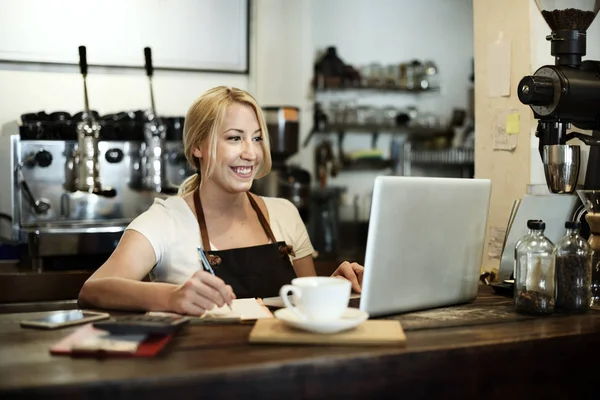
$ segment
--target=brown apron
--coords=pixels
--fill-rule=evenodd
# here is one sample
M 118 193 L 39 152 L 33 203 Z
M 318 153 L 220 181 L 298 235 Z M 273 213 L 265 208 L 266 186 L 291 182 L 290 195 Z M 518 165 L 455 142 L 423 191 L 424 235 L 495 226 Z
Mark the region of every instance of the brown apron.
M 292 246 L 288 246 L 284 241 L 277 242 L 269 225 L 258 205 L 249 192 L 247 194 L 252 207 L 256 213 L 263 228 L 271 243 L 263 245 L 217 251 L 211 251 L 207 229 L 198 189 L 194 193 L 194 203 L 200 230 L 204 251 L 216 275 L 232 287 L 237 298 L 261 298 L 278 296 L 281 286 L 290 283 L 296 276 L 295 272 L 289 258 L 289 254 L 293 254 Z

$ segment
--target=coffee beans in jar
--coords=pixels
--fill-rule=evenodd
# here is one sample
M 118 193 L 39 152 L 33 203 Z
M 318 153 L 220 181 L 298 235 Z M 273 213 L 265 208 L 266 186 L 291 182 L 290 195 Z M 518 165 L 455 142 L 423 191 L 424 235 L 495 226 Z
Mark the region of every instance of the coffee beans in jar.
M 592 299 L 591 287 L 592 273 L 592 250 L 590 244 L 578 233 L 581 227 L 581 223 L 577 221 L 565 221 L 566 234 L 557 241 L 554 252 L 555 260 L 556 288 L 557 286 L 556 301 L 557 309 L 563 312 L 583 312 L 589 309 Z
M 519 290 L 515 301 L 516 311 L 520 313 L 534 315 L 545 315 L 552 314 L 554 310 L 555 302 L 554 296 L 548 294 L 543 292 L 532 290 Z
M 591 255 L 586 255 L 570 254 L 556 257 L 556 281 L 557 287 L 556 306 L 560 311 L 567 312 L 584 312 L 589 309 L 591 302 Z
M 544 235 L 545 223 L 539 220 L 530 220 L 526 223 L 531 233 L 523 239 L 516 249 L 517 260 L 515 274 L 514 306 L 517 313 L 539 315 L 547 315 L 553 313 L 555 304 L 555 271 L 554 244 Z

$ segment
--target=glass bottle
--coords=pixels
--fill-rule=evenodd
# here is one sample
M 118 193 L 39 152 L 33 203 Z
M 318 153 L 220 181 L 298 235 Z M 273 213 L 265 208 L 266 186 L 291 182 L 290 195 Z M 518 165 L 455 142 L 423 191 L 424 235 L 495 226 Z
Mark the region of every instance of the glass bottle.
M 517 249 L 517 261 L 514 292 L 515 296 L 514 302 L 516 311 L 523 314 L 540 315 L 550 314 L 554 312 L 555 300 L 554 248 L 554 244 L 544 235 L 545 223 L 540 221 L 529 221 L 527 225 L 531 231 L 531 235 L 523 240 Z
M 518 239 L 515 245 L 514 251 L 513 266 L 513 272 L 510 278 L 514 280 L 516 276 L 517 256 L 517 250 L 519 246 L 525 239 L 530 237 L 531 236 L 533 231 L 529 228 L 530 221 L 531 222 L 536 222 L 534 221 L 542 222 L 542 220 L 527 220 L 527 225 L 529 229 L 528 233 Z
M 568 221 L 565 223 L 566 235 L 557 242 L 555 247 L 556 277 L 557 292 L 556 295 L 556 308 L 564 312 L 585 312 L 590 308 L 591 303 L 592 252 L 591 247 L 585 239 L 579 235 L 579 231 L 581 227 L 581 223 L 577 221 Z

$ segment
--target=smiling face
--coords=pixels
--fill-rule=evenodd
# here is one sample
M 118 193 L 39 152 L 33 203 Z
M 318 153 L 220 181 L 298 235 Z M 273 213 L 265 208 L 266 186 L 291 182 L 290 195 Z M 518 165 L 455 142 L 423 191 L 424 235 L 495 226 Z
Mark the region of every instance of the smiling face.
M 200 159 L 201 167 L 203 174 L 202 178 L 205 183 L 210 182 L 228 193 L 237 193 L 249 191 L 253 181 L 264 160 L 263 137 L 256 115 L 252 107 L 239 103 L 232 103 L 226 110 L 223 121 L 216 133 L 216 153 L 211 166 L 212 172 L 207 177 L 205 171 L 209 170 L 208 165 L 210 154 L 210 140 L 206 140 L 200 147 L 194 150 L 194 155 Z

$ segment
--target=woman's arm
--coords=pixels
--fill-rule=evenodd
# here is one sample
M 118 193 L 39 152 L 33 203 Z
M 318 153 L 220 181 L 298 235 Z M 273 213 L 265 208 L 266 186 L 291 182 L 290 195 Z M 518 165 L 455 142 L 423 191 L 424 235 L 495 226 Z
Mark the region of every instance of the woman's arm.
M 79 303 L 81 307 L 91 307 L 113 309 L 145 310 L 162 311 L 169 309 L 169 294 L 176 289 L 178 285 L 163 283 L 141 282 L 144 277 L 149 273 L 156 262 L 154 251 L 149 241 L 140 233 L 134 230 L 126 230 L 115 250 L 109 258 L 84 284 L 79 294 Z
M 332 275 L 334 277 L 338 277 L 347 279 L 351 282 L 353 291 L 360 293 L 361 291 L 362 279 L 364 271 L 364 267 L 356 263 L 352 263 L 345 261 L 336 269 Z M 294 269 L 298 277 L 316 276 L 316 272 L 312 256 L 306 256 L 293 262 Z
M 316 272 L 312 256 L 309 255 L 293 261 L 293 266 L 297 276 L 300 277 L 312 276 L 316 276 Z
M 204 271 L 198 271 L 184 285 L 178 285 L 167 283 L 144 282 L 140 281 L 149 273 L 156 262 L 156 257 L 152 246 L 145 236 L 134 230 L 126 230 L 116 249 L 106 262 L 85 282 L 79 294 L 79 303 L 81 307 L 91 307 L 109 309 L 119 309 L 153 311 L 170 311 L 184 314 L 201 315 L 206 309 L 210 309 L 215 305 L 222 306 L 235 298 L 231 287 L 227 285 L 219 278 Z

